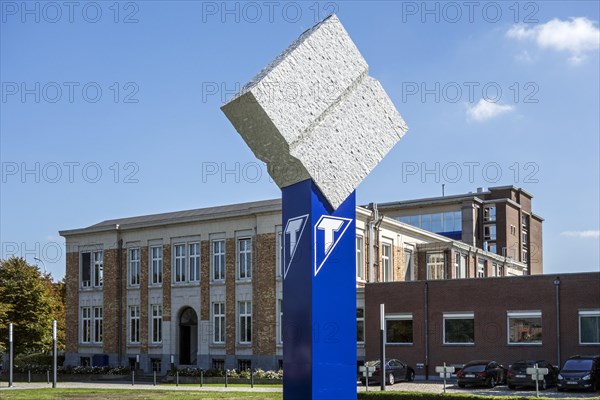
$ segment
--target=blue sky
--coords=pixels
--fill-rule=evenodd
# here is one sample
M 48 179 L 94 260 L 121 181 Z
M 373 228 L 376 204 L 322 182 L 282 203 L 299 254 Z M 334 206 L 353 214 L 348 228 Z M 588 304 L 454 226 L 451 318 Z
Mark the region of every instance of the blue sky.
M 595 1 L 508 2 L 414 2 L 410 1 L 270 2 L 133 1 L 129 2 L 18 2 L 2 0 L 0 25 L 1 137 L 2 189 L 0 193 L 2 258 L 15 254 L 48 269 L 56 278 L 64 276 L 64 243 L 57 230 L 84 227 L 106 219 L 278 197 L 281 193 L 218 107 L 306 29 L 334 10 L 369 64 L 371 75 L 379 79 L 410 127 L 409 132 L 357 190 L 358 203 L 380 202 L 440 195 L 443 183 L 447 194 L 465 193 L 480 187 L 515 185 L 534 194 L 534 212 L 544 217 L 544 272 L 600 271 L 599 204 L 600 159 L 599 3 Z

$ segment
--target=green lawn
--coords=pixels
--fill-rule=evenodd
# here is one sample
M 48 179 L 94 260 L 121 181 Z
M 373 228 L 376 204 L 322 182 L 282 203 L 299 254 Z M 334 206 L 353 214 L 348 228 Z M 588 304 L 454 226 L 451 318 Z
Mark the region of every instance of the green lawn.
M 282 393 L 272 393 L 258 392 L 254 393 L 242 392 L 224 392 L 187 391 L 159 390 L 109 389 L 48 389 L 0 390 L 0 398 L 3 400 L 26 400 L 57 400 L 61 399 L 82 400 L 98 400 L 103 399 L 110 400 L 125 399 L 130 400 L 153 399 L 185 399 L 189 400 L 194 399 L 240 399 L 245 400 L 252 399 L 256 400 L 269 399 L 282 400 Z

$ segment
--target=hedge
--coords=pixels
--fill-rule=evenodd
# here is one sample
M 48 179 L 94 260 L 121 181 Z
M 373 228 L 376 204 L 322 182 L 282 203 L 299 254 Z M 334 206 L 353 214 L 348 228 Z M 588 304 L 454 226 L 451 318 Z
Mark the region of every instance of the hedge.
M 408 392 L 360 392 L 358 395 L 358 400 L 443 400 L 447 399 L 468 400 L 488 400 L 492 399 L 513 400 L 529 400 L 533 399 L 540 400 L 552 400 L 545 397 L 536 398 L 535 396 L 528 397 L 520 396 L 486 396 L 471 394 L 444 394 L 430 393 Z

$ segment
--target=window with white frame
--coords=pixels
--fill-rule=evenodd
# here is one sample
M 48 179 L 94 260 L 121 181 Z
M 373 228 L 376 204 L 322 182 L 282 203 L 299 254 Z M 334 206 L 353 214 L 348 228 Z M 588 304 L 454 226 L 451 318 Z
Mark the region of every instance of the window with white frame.
M 81 274 L 81 287 L 103 287 L 103 251 L 91 251 L 89 252 L 82 252 L 80 256 Z
M 140 307 L 136 305 L 137 306 L 129 306 L 129 343 L 140 343 Z
M 600 309 L 594 310 L 579 310 L 579 340 L 580 344 L 585 345 L 600 345 Z
M 356 236 L 356 275 L 358 280 L 365 281 L 365 271 L 364 248 L 364 240 L 362 236 Z
M 163 279 L 162 274 L 163 276 L 163 250 L 162 246 L 152 246 L 150 250 L 151 256 L 151 284 L 161 284 Z
M 276 273 L 279 278 L 284 275 L 283 268 L 283 259 L 282 261 L 283 253 L 283 238 L 282 234 L 281 227 L 276 227 Z
M 385 319 L 386 339 L 386 344 L 404 344 L 406 345 L 413 344 L 413 317 L 411 313 L 406 313 L 404 314 L 396 314 L 386 315 Z
M 250 301 L 239 301 L 238 304 L 238 308 L 239 322 L 238 326 L 239 332 L 239 342 L 243 344 L 247 344 L 251 343 L 252 339 L 252 306 Z
M 175 282 L 186 282 L 186 244 L 176 244 L 174 254 L 174 272 Z
M 494 272 L 494 276 L 498 277 L 502 277 L 504 274 L 504 269 L 502 264 L 496 263 L 492 263 L 492 268 Z
M 163 312 L 163 308 L 162 304 L 152 304 L 151 307 L 152 312 L 151 333 L 151 339 L 152 343 L 162 343 L 162 332 Z
M 491 225 L 485 225 L 484 228 L 484 240 L 487 241 L 495 241 L 497 237 L 497 233 L 496 226 L 495 224 Z
M 427 253 L 427 280 L 436 280 L 445 279 L 445 260 L 444 253 Z
M 508 342 L 510 344 L 542 344 L 542 311 L 515 311 L 513 312 L 507 312 Z
M 97 343 L 101 343 L 103 339 L 103 307 L 93 307 L 93 315 L 94 319 L 93 322 L 94 330 L 94 334 L 92 340 Z
M 483 211 L 484 213 L 484 222 L 492 222 L 496 221 L 496 208 L 493 204 L 489 206 L 485 206 Z
M 485 277 L 485 260 L 481 259 L 478 259 L 477 270 L 477 277 L 480 278 Z
M 279 316 L 278 333 L 278 343 L 281 344 L 283 343 L 283 300 L 279 298 L 278 303 L 278 309 L 279 313 L 278 318 Z
M 129 257 L 128 258 L 128 266 L 129 272 L 128 276 L 129 278 L 128 283 L 132 286 L 138 286 L 140 283 L 140 248 L 131 248 L 128 252 Z
M 102 343 L 103 339 L 103 307 L 81 307 L 81 343 Z
M 225 343 L 225 302 L 214 302 L 212 306 L 213 316 L 213 343 L 217 344 L 221 344 Z
M 388 282 L 392 281 L 393 277 L 392 270 L 392 253 L 391 248 L 392 248 L 391 244 L 387 243 L 382 243 L 382 256 L 383 282 Z
M 464 313 L 443 313 L 443 343 L 448 344 L 469 345 L 475 343 L 475 336 L 474 313 L 470 312 Z
M 189 263 L 189 281 L 191 282 L 200 280 L 200 243 L 191 243 L 188 245 Z
M 91 307 L 82 307 L 81 310 L 82 329 L 81 338 L 82 343 L 90 343 L 92 340 L 92 324 L 91 311 Z
M 238 279 L 250 279 L 252 275 L 252 242 L 251 238 L 243 238 L 238 240 Z
M 413 251 L 410 249 L 406 248 L 404 249 L 405 263 L 405 275 L 404 280 L 408 282 L 409 281 L 413 281 L 414 277 L 414 262 Z
M 214 281 L 221 281 L 225 280 L 225 239 L 212 240 L 212 276 Z
M 357 337 L 357 343 L 362 344 L 364 344 L 365 338 L 365 328 L 364 321 L 365 323 L 364 312 L 364 308 L 358 307 L 356 311 L 356 315 Z

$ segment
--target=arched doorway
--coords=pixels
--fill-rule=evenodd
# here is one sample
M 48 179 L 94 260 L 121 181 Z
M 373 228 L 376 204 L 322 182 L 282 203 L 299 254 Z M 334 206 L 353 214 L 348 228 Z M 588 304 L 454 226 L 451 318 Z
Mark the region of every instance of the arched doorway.
M 197 363 L 198 335 L 198 320 L 196 312 L 190 307 L 183 309 L 180 315 L 179 322 L 179 363 L 183 365 L 194 365 Z

